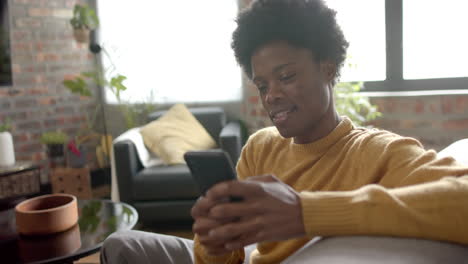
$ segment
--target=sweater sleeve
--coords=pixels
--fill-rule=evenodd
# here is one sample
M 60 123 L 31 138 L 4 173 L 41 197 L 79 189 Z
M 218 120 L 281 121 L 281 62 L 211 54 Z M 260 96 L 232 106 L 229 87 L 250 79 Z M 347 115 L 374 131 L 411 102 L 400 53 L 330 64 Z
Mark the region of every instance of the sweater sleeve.
M 468 177 L 468 167 L 458 164 L 451 158 L 438 159 L 434 151 L 425 151 L 416 140 L 405 138 L 399 138 L 377 148 L 370 147 L 369 151 L 362 152 L 370 157 L 364 173 L 372 173 L 379 174 L 379 180 L 374 184 L 370 184 L 353 191 L 301 192 L 301 198 L 305 228 L 309 235 L 333 236 L 338 235 L 383 235 L 441 240 L 468 244 Z M 364 162 L 367 157 L 363 156 Z

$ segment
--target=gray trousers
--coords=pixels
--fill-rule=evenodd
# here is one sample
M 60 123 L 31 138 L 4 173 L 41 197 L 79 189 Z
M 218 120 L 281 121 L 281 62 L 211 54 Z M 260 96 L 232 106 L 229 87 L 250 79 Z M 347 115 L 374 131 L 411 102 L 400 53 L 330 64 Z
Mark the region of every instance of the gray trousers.
M 369 264 L 373 263 L 388 264 L 425 264 L 468 263 L 468 248 L 461 245 L 436 241 L 403 238 L 356 236 L 343 237 L 318 238 L 311 241 L 281 263 L 287 264 L 308 263 L 351 264 Z M 116 263 L 145 263 L 193 263 L 193 241 L 177 237 L 138 231 L 124 231 L 115 233 L 106 239 L 101 251 L 101 264 Z M 246 263 L 248 263 L 248 257 L 255 246 L 245 247 L 246 255 Z

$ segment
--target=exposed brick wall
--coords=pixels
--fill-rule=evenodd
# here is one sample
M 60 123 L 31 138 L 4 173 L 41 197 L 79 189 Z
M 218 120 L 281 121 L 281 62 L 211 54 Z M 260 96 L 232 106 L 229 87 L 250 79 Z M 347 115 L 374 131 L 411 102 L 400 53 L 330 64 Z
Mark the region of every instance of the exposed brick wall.
M 464 138 L 468 138 L 468 94 L 460 94 L 458 95 L 436 95 L 396 97 L 374 97 L 370 100 L 378 106 L 383 115 L 374 123 L 377 127 L 392 131 L 402 135 L 418 138 L 424 144 L 426 148 L 431 148 L 436 150 L 440 150 L 454 141 Z
M 71 135 L 75 134 L 79 127 L 85 124 L 86 114 L 90 109 L 94 109 L 92 100 L 72 95 L 62 84 L 63 79 L 84 71 L 94 70 L 94 57 L 88 50 L 87 45 L 79 44 L 75 41 L 72 35 L 72 29 L 68 22 L 72 15 L 72 9 L 77 0 L 9 0 L 11 21 L 10 27 L 13 80 L 13 85 L 9 87 L 0 87 L 0 122 L 8 117 L 12 119 L 14 141 L 16 158 L 23 161 L 32 160 L 43 165 L 47 164 L 46 160 L 45 147 L 38 141 L 42 132 L 61 130 Z M 47 169 L 45 165 L 42 178 L 45 182 Z

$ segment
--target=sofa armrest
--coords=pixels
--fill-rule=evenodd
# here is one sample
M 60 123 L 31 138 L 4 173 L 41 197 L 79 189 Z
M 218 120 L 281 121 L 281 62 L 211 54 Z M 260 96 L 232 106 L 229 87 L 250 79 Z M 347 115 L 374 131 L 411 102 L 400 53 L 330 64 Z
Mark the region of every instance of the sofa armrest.
M 438 155 L 440 157 L 452 156 L 457 161 L 466 165 L 468 165 L 468 138 L 464 139 L 462 139 L 455 142 L 451 144 L 450 145 L 439 152 Z
M 230 157 L 234 164 L 236 164 L 240 156 L 243 144 L 243 134 L 241 126 L 239 122 L 234 121 L 227 124 L 221 131 L 219 139 L 220 147 L 229 154 Z
M 133 179 L 138 172 L 143 168 L 138 159 L 136 150 L 135 146 L 131 141 L 127 140 L 123 140 L 113 144 L 116 173 L 118 183 L 118 187 L 120 196 L 120 200 L 126 202 L 132 202 L 133 198 L 132 192 L 133 188 Z

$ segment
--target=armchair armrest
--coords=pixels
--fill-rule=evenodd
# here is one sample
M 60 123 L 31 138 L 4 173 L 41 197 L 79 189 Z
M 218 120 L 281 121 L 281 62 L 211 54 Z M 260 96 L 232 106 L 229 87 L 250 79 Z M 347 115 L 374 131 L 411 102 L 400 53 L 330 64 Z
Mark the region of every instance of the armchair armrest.
M 131 141 L 127 140 L 123 140 L 113 144 L 114 152 L 114 156 L 117 180 L 118 180 L 118 187 L 120 196 L 120 200 L 126 202 L 131 202 L 133 199 L 132 195 L 133 177 L 143 168 L 138 159 L 136 150 L 135 146 Z
M 240 123 L 235 121 L 229 123 L 221 130 L 219 139 L 221 148 L 229 154 L 231 159 L 235 165 L 239 159 L 243 144 L 243 132 Z

